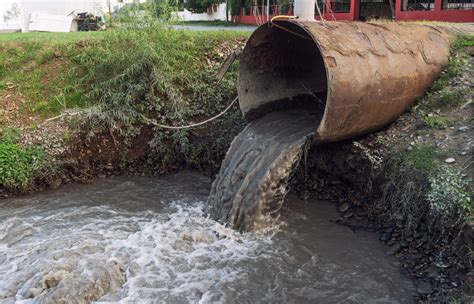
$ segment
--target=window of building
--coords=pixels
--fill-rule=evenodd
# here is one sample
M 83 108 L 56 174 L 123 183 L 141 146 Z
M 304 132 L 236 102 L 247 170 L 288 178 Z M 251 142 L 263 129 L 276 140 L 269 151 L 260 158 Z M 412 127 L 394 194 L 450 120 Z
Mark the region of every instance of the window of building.
M 430 11 L 434 10 L 435 5 L 434 0 L 403 0 L 403 3 L 402 10 L 407 11 Z
M 351 0 L 331 0 L 329 4 L 329 9 L 325 0 L 317 0 L 316 2 L 322 14 L 323 14 L 330 9 L 330 12 L 335 13 L 349 13 L 350 11 L 350 6 Z M 314 12 L 318 13 L 317 6 Z
M 442 4 L 442 8 L 444 9 L 453 10 L 474 10 L 474 0 L 443 0 Z
M 350 5 L 351 1 L 349 0 L 333 0 L 335 1 L 331 1 L 331 9 L 335 12 L 339 13 L 342 12 L 346 13 L 350 12 Z
M 373 19 L 388 19 L 392 18 L 393 11 L 394 9 L 391 5 L 389 0 L 361 0 L 360 4 L 359 13 L 360 20 L 366 21 Z M 394 3 L 395 0 L 391 2 Z
M 324 15 L 326 11 L 326 1 L 324 0 L 316 0 L 315 6 L 315 10 L 316 16 L 318 13 L 318 6 L 320 11 L 322 15 Z

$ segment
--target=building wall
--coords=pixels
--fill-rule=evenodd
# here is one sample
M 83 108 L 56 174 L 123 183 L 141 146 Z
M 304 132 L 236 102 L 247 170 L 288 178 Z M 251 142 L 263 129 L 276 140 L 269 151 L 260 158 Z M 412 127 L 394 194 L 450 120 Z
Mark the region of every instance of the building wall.
M 184 11 L 175 12 L 175 15 L 179 20 L 184 21 L 205 21 L 222 20 L 226 20 L 226 3 L 222 3 L 217 6 L 217 10 L 215 12 L 207 13 L 195 14 L 185 9 Z
M 399 0 L 396 3 L 396 16 L 395 20 L 430 20 L 434 21 L 455 22 L 474 22 L 474 9 L 454 10 L 456 9 L 442 9 L 442 0 L 435 0 L 434 10 L 430 11 L 421 11 L 423 10 L 413 11 L 403 10 L 403 2 Z
M 394 0 L 395 4 L 395 20 L 424 20 L 435 21 L 458 22 L 474 22 L 474 9 L 466 10 L 452 10 L 442 9 L 442 0 L 435 0 L 435 9 L 431 11 L 402 11 L 402 0 Z M 346 13 L 331 13 L 327 11 L 322 16 L 327 20 L 348 20 L 355 21 L 360 20 L 360 11 L 361 5 L 360 0 L 352 0 L 350 4 L 350 11 Z M 258 24 L 264 22 L 268 19 L 272 19 L 273 15 L 267 17 L 264 13 L 258 17 L 250 14 L 244 14 L 242 9 L 239 16 L 232 16 L 234 21 L 247 24 Z M 386 15 L 390 15 L 389 8 L 384 10 Z M 330 0 L 327 0 L 327 6 L 330 7 Z M 320 19 L 320 17 L 316 14 L 315 19 Z M 263 7 L 259 11 L 266 11 Z M 362 13 L 370 14 L 370 12 L 364 12 Z

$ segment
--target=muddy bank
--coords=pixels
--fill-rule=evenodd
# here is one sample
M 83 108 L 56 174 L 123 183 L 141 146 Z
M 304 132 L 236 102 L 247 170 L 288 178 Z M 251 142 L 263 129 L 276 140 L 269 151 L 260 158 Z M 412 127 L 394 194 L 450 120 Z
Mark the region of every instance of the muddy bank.
M 341 143 L 322 147 L 313 148 L 308 154 L 306 165 L 302 165 L 296 178 L 292 181 L 293 191 L 303 199 L 321 199 L 330 201 L 337 204 L 340 217 L 336 222 L 355 231 L 359 230 L 376 232 L 379 236 L 379 240 L 386 244 L 386 254 L 395 256 L 399 259 L 396 265 L 402 267 L 405 273 L 412 278 L 417 288 L 417 294 L 414 298 L 420 301 L 446 301 L 462 293 L 463 299 L 468 296 L 469 290 L 465 290 L 473 283 L 474 274 L 471 268 L 471 258 L 468 246 L 473 241 L 472 226 L 466 225 L 459 236 L 450 239 L 451 243 L 437 243 L 438 235 L 436 231 L 431 231 L 427 221 L 421 221 L 415 229 L 407 229 L 407 218 L 401 218 L 398 223 L 388 220 L 394 211 L 383 200 L 383 187 L 388 181 L 383 167 L 374 168 L 372 161 L 353 143 Z M 380 159 L 383 163 L 384 154 L 380 154 Z
M 93 136 L 89 136 L 83 132 L 78 133 L 66 143 L 61 143 L 60 148 L 51 155 L 48 160 L 50 167 L 43 174 L 39 174 L 27 188 L 17 189 L 5 188 L 0 185 L 0 199 L 31 193 L 73 182 L 88 183 L 100 178 L 123 175 L 134 176 L 155 176 L 173 173 L 183 170 L 195 170 L 209 177 L 215 175 L 218 170 L 232 139 L 244 128 L 244 122 L 237 107 L 235 107 L 221 119 L 202 127 L 193 129 L 183 135 L 147 125 L 142 125 L 136 128 L 140 131 L 131 138 L 126 138 L 117 132 L 111 131 L 103 131 Z M 153 140 L 158 136 L 169 138 L 167 147 L 162 145 L 158 149 L 153 144 Z M 186 137 L 186 148 L 176 145 L 172 140 L 176 135 Z

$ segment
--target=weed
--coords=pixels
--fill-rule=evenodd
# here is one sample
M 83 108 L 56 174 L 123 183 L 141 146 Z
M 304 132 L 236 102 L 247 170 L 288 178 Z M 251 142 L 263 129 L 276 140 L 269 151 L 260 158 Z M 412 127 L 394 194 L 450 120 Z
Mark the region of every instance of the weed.
M 441 116 L 433 114 L 427 114 L 429 115 L 424 115 L 422 118 L 425 125 L 430 128 L 438 128 L 443 129 L 441 128 L 446 128 L 448 124 L 448 120 L 445 118 Z
M 451 88 L 447 86 L 435 92 L 428 93 L 424 99 L 423 104 L 423 109 L 428 110 L 444 108 L 448 106 L 456 106 L 464 104 L 466 94 L 464 89 L 460 88 Z
M 19 142 L 20 138 L 21 135 L 19 130 L 14 128 L 4 128 L 2 131 L 0 139 L 0 144 L 16 144 Z
M 428 145 L 420 145 L 415 147 L 412 151 L 401 152 L 395 154 L 394 158 L 396 162 L 398 162 L 400 166 L 406 167 L 407 169 L 423 171 L 421 172 L 429 174 L 436 172 L 438 170 L 439 162 L 437 159 L 438 153 L 439 153 L 434 146 Z
M 426 109 L 430 109 L 461 104 L 464 100 L 463 96 L 465 92 L 460 88 L 449 88 L 451 78 L 452 79 L 459 75 L 460 71 L 460 67 L 463 63 L 465 55 L 463 52 L 465 48 L 473 43 L 474 39 L 474 35 L 458 35 L 451 45 L 451 56 L 445 69 L 433 84 L 430 89 L 421 102 L 422 108 Z
M 27 187 L 31 184 L 36 172 L 40 169 L 44 155 L 44 151 L 36 147 L 23 148 L 16 144 L 0 143 L 0 173 L 0 184 L 7 188 L 18 189 L 23 189 Z
M 462 177 L 461 172 L 456 169 L 443 165 L 438 159 L 438 153 L 433 146 L 421 145 L 411 151 L 399 152 L 392 154 L 387 163 L 386 172 L 387 180 L 383 187 L 383 196 L 380 203 L 386 210 L 385 214 L 387 222 L 393 224 L 403 224 L 404 229 L 408 232 L 418 228 L 423 225 L 437 236 L 437 242 L 445 244 L 444 250 L 455 250 L 455 246 L 450 246 L 456 241 L 471 210 L 470 201 L 467 189 L 467 183 Z
M 465 221 L 466 216 L 470 213 L 470 198 L 466 190 L 468 183 L 461 177 L 461 173 L 457 170 L 451 167 L 443 166 L 439 171 L 429 177 L 430 189 L 426 194 L 426 198 L 429 203 L 430 216 L 432 222 L 437 224 L 442 229 L 456 227 Z
M 462 34 L 458 35 L 454 41 L 451 46 L 451 51 L 454 52 L 462 51 L 464 48 L 474 46 L 474 35 L 473 35 Z
M 109 132 L 129 146 L 143 128 L 144 116 L 169 125 L 181 125 L 211 117 L 221 111 L 235 96 L 236 66 L 231 67 L 224 80 L 218 84 L 215 76 L 222 59 L 221 44 L 232 44 L 247 37 L 249 33 L 226 31 L 201 32 L 181 30 L 170 30 L 167 25 L 156 22 L 142 22 L 136 25 L 130 20 L 116 18 L 114 22 L 123 21 L 123 25 L 105 33 L 90 34 L 86 33 L 41 33 L 9 34 L 0 36 L 0 89 L 8 87 L 7 83 L 13 83 L 16 92 L 26 101 L 20 104 L 22 113 L 35 113 L 44 117 L 53 117 L 68 108 L 84 108 L 85 115 L 76 116 L 72 130 L 93 136 L 102 132 Z M 154 128 L 148 148 L 151 152 L 146 156 L 164 172 L 179 165 L 200 169 L 217 168 L 230 142 L 236 133 L 240 131 L 244 123 L 237 106 L 221 118 L 199 129 L 172 131 Z M 65 132 L 63 138 L 67 142 L 76 135 Z M 22 151 L 28 148 L 17 147 Z M 37 170 L 35 176 L 42 173 Z M 127 154 L 124 148 L 123 155 Z
M 383 187 L 383 197 L 381 203 L 387 210 L 387 222 L 394 224 L 403 222 L 406 230 L 411 230 L 417 227 L 424 219 L 427 213 L 426 204 L 422 204 L 425 199 L 425 195 L 429 189 L 428 176 L 439 170 L 439 163 L 436 158 L 437 152 L 433 146 L 426 145 L 418 146 L 413 150 L 393 153 L 386 164 L 387 180 Z
M 44 64 L 50 61 L 56 57 L 56 52 L 55 50 L 50 48 L 47 48 L 45 49 L 39 53 L 36 63 L 39 64 L 39 65 Z
M 180 25 L 201 26 L 210 26 L 227 27 L 231 27 L 236 26 L 236 23 L 228 21 L 216 20 L 212 20 L 214 21 L 175 21 L 171 23 L 173 24 Z M 238 24 L 238 26 L 248 26 L 250 31 L 254 27 L 250 25 L 246 25 Z

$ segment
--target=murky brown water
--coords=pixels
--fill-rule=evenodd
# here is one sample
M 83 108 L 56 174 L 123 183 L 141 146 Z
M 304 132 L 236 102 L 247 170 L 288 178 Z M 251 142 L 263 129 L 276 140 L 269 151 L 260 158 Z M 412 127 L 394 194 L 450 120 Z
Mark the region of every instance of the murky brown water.
M 209 179 L 191 173 L 185 173 L 161 178 L 128 178 L 102 179 L 91 185 L 69 185 L 59 189 L 19 198 L 0 201 L 0 303 L 56 303 L 62 300 L 66 303 L 83 303 L 94 301 L 101 303 L 346 303 L 411 303 L 412 284 L 391 263 L 392 259 L 384 254 L 385 249 L 373 234 L 353 231 L 328 221 L 337 216 L 334 205 L 318 202 L 302 202 L 290 196 L 282 209 L 281 220 L 278 225 L 264 232 L 240 234 L 208 218 L 203 211 L 210 186 Z
M 213 218 L 239 231 L 253 231 L 273 225 L 275 218 L 279 211 L 287 190 L 287 183 L 293 168 L 300 158 L 303 146 L 309 137 L 313 136 L 318 126 L 320 118 L 318 113 L 313 113 L 303 109 L 294 109 L 281 112 L 273 112 L 249 123 L 245 129 L 235 137 L 230 147 L 213 184 L 208 200 L 208 211 Z

